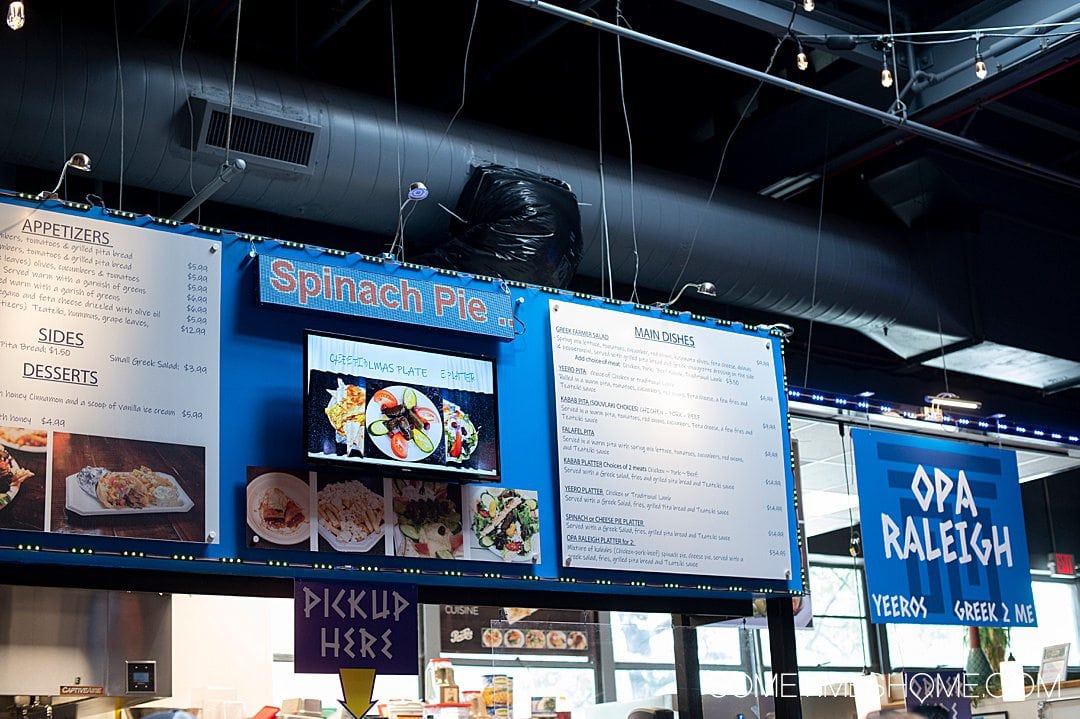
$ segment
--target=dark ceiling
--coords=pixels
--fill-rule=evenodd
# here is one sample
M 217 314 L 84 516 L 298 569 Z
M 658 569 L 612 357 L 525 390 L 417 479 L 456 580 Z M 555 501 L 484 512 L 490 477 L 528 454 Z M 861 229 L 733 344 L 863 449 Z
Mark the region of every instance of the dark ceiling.
M 608 163 L 626 162 L 628 124 L 635 162 L 699 179 L 706 193 L 727 140 L 732 137 L 719 182 L 724 185 L 853 218 L 924 237 L 939 231 L 983 232 L 989 212 L 1005 213 L 1014 224 L 1047 228 L 1065 238 L 1048 253 L 1057 268 L 1080 268 L 1078 187 L 1049 181 L 885 127 L 879 121 L 772 86 L 763 86 L 748 109 L 756 81 L 623 39 L 621 79 L 615 38 L 506 0 L 424 0 L 391 4 L 390 0 L 250 0 L 241 6 L 239 64 L 264 66 L 388 99 L 397 87 L 399 103 L 431 109 L 450 117 L 466 95 L 461 117 L 595 150 L 602 136 Z M 1075 26 L 1026 42 L 991 61 L 991 76 L 979 83 L 970 67 L 904 96 L 910 118 L 997 148 L 1066 175 L 1080 178 L 1080 39 L 1058 36 Z M 888 34 L 887 3 L 868 0 L 820 0 L 813 14 L 784 2 L 759 0 L 560 0 L 559 5 L 614 22 L 617 8 L 632 29 L 763 71 L 792 14 L 795 35 L 815 35 L 825 25 L 837 33 Z M 114 0 L 121 46 L 141 39 L 179 50 L 187 26 L 186 50 L 231 56 L 239 4 L 234 0 L 159 0 L 137 3 Z M 849 50 L 828 51 L 819 38 L 806 37 L 812 67 L 803 73 L 795 69 L 796 42 L 781 45 L 770 73 L 887 111 L 896 93 L 879 85 L 880 53 L 869 41 Z M 936 371 L 910 365 L 853 331 L 814 327 L 814 383 L 857 392 L 885 371 L 902 391 L 936 382 Z M 1072 6 L 1043 0 L 955 2 L 896 0 L 892 5 L 895 32 L 1035 23 Z M 113 12 L 100 2 L 29 1 L 26 32 L 113 32 Z M 974 63 L 974 42 L 897 47 L 897 86 L 908 84 L 911 61 L 925 73 L 940 74 L 955 63 Z M 209 202 L 202 222 L 285 237 L 315 225 Z M 1037 415 L 1056 415 L 1080 426 L 1070 392 L 1044 399 L 1034 391 L 981 380 L 977 383 Z M 1074 278 L 1026 277 L 1022 285 L 1079 309 Z M 982 268 L 968 261 L 971 286 L 1009 286 L 1000 263 Z M 142 210 L 167 215 L 177 200 L 131 189 Z M 744 309 L 701 305 L 709 315 L 776 321 Z M 797 321 L 792 360 L 802 368 L 809 326 Z M 1063 356 L 1080 360 L 1080 348 L 1071 336 L 1054 347 Z M 19 184 L 36 182 L 36 171 L 19 167 Z M 982 251 L 977 246 L 949 249 L 948 258 Z M 578 286 L 596 293 L 596 280 L 581 279 Z M 1056 270 L 1015 266 L 1026 275 Z M 1038 298 L 1028 297 L 1025 311 L 1038 312 Z M 467 69 L 463 62 L 475 12 Z M 626 119 L 621 108 L 620 84 L 625 90 Z M 1006 38 L 986 37 L 983 48 Z M 745 107 L 747 116 L 731 137 Z M 785 182 L 802 186 L 785 192 Z

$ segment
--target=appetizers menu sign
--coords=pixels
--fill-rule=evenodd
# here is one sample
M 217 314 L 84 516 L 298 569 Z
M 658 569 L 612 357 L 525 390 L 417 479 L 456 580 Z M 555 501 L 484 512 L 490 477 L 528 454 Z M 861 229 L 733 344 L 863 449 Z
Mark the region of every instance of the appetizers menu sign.
M 5 328 L 0 343 L 0 444 L 0 492 L 0 528 L 203 542 L 217 536 L 220 243 L 187 236 L 27 207 L 0 205 L 0 323 Z
M 792 571 L 786 453 L 774 337 L 744 334 L 552 300 L 550 306 L 561 507 L 563 565 L 571 567 L 788 580 Z

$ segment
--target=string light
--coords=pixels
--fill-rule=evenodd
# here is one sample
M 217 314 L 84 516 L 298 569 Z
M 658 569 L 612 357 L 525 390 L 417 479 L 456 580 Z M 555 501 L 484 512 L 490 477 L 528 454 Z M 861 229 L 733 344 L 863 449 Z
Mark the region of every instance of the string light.
M 814 0 L 804 0 L 803 4 L 803 8 L 805 12 L 813 12 L 816 6 Z
M 796 58 L 796 63 L 798 70 L 803 71 L 807 70 L 809 65 L 808 58 L 800 41 L 798 44 L 798 52 Z
M 22 28 L 25 24 L 25 11 L 24 4 L 18 0 L 14 0 L 10 3 L 7 15 L 6 22 L 10 29 L 16 31 Z
M 883 43 L 882 48 L 883 68 L 881 74 L 881 85 L 885 88 L 890 88 L 893 84 L 893 75 L 888 65 L 887 54 L 887 48 L 889 47 L 889 43 Z
M 975 38 L 975 73 L 978 79 L 981 80 L 986 78 L 988 74 L 988 69 L 981 55 L 980 45 L 981 35 L 982 34 L 976 33 Z

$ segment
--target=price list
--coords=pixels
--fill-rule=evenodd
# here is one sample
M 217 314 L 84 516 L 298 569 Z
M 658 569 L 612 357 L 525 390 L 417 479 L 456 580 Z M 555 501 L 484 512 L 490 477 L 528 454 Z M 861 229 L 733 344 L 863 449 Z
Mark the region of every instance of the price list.
M 778 396 L 775 338 L 738 333 L 552 300 L 550 305 L 564 564 L 573 567 L 785 580 L 791 578 L 790 498 L 784 433 L 786 426 Z
M 216 483 L 218 449 L 220 242 L 74 215 L 0 204 L 0 320 L 4 327 L 0 356 L 0 426 L 11 432 L 44 432 L 50 467 L 57 459 L 54 451 L 68 435 L 164 443 L 191 448 L 206 457 L 205 478 Z

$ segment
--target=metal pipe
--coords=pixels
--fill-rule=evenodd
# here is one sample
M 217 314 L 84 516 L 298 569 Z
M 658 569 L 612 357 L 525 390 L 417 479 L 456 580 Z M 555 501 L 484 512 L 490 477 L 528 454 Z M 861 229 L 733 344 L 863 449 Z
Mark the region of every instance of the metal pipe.
M 973 155 L 1045 180 L 1049 180 L 1075 188 L 1080 188 L 1080 178 L 1039 165 L 972 140 L 954 135 L 838 96 L 689 48 L 595 18 L 583 15 L 540 0 L 509 0 L 515 3 L 575 22 L 581 25 L 610 33 L 693 60 L 714 66 L 740 75 L 874 118 L 885 124 Z
M 984 59 L 1000 56 L 1038 36 L 1046 28 L 1029 28 L 1016 36 L 1003 39 L 987 47 L 982 53 Z M 973 64 L 972 60 L 959 63 L 940 73 L 931 73 L 922 84 L 917 83 L 915 89 L 916 93 L 933 84 L 944 81 L 961 72 L 970 70 Z M 1080 17 L 1080 4 L 1075 4 L 1069 8 L 1041 20 L 1033 24 L 1040 25 L 1048 25 L 1072 21 Z
M 169 218 L 173 220 L 182 221 L 218 191 L 222 187 L 246 169 L 246 162 L 242 159 L 236 158 L 222 164 L 218 174 Z

